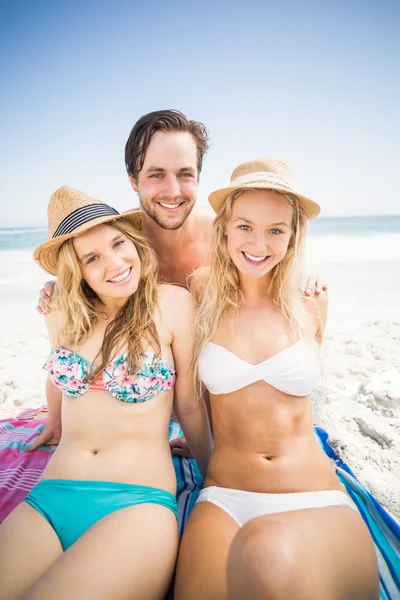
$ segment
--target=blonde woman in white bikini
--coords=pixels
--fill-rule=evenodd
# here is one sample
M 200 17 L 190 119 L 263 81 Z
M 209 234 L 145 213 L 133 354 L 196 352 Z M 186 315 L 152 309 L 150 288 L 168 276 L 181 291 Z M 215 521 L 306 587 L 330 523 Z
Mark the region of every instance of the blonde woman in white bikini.
M 318 379 L 321 367 L 319 353 L 327 312 L 327 295 L 307 299 L 300 293 L 302 272 L 301 257 L 307 221 L 319 213 L 319 205 L 294 191 L 287 164 L 266 158 L 242 164 L 233 172 L 230 186 L 212 193 L 209 200 L 216 213 L 209 267 L 198 274 L 199 300 L 195 369 L 210 395 L 215 445 L 204 488 L 186 526 L 179 554 L 175 590 L 175 600 L 288 600 L 377 600 L 379 593 L 378 567 L 373 542 L 364 523 L 345 493 L 333 466 L 318 444 L 313 432 L 310 395 Z

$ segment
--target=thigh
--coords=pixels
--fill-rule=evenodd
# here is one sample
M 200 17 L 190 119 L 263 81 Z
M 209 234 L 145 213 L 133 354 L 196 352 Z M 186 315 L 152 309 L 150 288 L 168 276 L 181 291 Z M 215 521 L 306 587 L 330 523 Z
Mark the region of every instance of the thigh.
M 225 600 L 227 596 L 226 579 L 226 570 L 229 547 L 239 527 L 235 520 L 220 508 L 209 502 L 200 502 L 194 507 L 184 531 L 179 551 L 175 584 L 175 600 Z
M 162 600 L 167 591 L 175 566 L 178 542 L 178 534 L 176 518 L 168 508 L 155 504 L 142 504 L 120 509 L 108 515 L 89 528 L 48 570 L 24 596 L 24 600 L 39 600 L 82 598 L 86 600 L 131 600 L 135 598 L 142 600 Z
M 252 520 L 242 528 L 232 543 L 229 556 L 227 573 L 228 585 L 232 598 L 240 598 L 240 590 L 251 590 L 255 598 L 267 597 L 276 598 L 296 597 L 300 600 L 349 600 L 377 600 L 379 596 L 379 575 L 374 545 L 367 528 L 358 513 L 348 507 L 335 507 L 301 510 L 262 517 Z
M 62 555 L 63 551 L 59 540 L 54 530 L 44 517 L 31 506 L 23 502 L 7 517 L 0 527 L 0 568 L 1 598 L 12 600 L 20 597 L 47 569 L 50 565 Z

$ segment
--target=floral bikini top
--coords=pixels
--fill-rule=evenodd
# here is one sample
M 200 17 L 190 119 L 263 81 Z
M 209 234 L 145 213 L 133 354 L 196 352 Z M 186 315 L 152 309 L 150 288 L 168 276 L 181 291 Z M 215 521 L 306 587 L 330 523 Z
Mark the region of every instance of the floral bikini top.
M 156 353 L 146 352 L 144 356 L 144 360 L 138 371 L 133 375 L 128 374 L 128 367 L 125 354 L 110 362 L 101 375 L 104 389 L 116 398 L 123 401 L 133 403 L 141 403 L 150 400 L 157 395 L 173 388 L 175 381 L 175 370 L 171 368 L 166 360 L 157 358 Z M 65 348 L 61 347 L 52 350 L 42 369 L 48 371 L 54 385 L 59 388 L 67 395 L 72 398 L 76 398 L 82 395 L 90 388 L 100 390 L 97 379 L 94 385 L 85 380 L 92 369 L 92 364 L 84 358 Z

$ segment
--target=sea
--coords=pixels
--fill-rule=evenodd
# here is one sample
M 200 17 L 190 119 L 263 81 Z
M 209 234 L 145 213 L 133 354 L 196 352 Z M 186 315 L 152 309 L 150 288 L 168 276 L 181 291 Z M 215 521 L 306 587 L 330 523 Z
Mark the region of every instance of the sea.
M 310 222 L 308 232 L 309 237 L 334 236 L 359 237 L 363 238 L 368 237 L 383 236 L 389 234 L 400 234 L 400 215 L 386 215 L 384 216 L 361 216 L 339 217 L 321 217 Z M 47 237 L 47 227 L 18 227 L 0 228 L 0 251 L 7 250 L 13 250 L 32 249 L 36 246 L 45 241 Z
M 379 262 L 400 261 L 400 215 L 386 216 L 322 217 L 310 222 L 306 245 L 306 268 L 318 272 L 326 272 L 317 265 L 323 264 L 364 263 L 368 261 Z M 6 291 L 16 284 L 24 289 L 30 286 L 34 289 L 39 289 L 41 284 L 49 279 L 49 275 L 43 272 L 33 261 L 32 249 L 47 239 L 47 227 L 38 227 L 18 227 L 0 228 L 0 267 L 2 275 L 0 279 L 0 295 L 6 295 Z M 396 272 L 398 266 L 392 265 Z

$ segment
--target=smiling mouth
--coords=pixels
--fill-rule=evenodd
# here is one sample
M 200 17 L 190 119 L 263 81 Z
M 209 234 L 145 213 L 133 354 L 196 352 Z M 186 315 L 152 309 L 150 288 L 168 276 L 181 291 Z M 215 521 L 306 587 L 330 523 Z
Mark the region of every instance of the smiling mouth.
M 107 280 L 107 282 L 116 283 L 120 283 L 124 281 L 130 276 L 132 269 L 132 267 L 130 267 L 130 268 L 123 272 L 119 275 L 111 279 Z
M 258 257 L 260 256 L 255 256 L 246 252 L 242 251 L 242 254 L 247 262 L 253 265 L 261 265 L 265 264 L 270 257 L 271 256 L 266 256 Z
M 179 209 L 183 204 L 183 202 L 175 203 L 172 204 L 160 202 L 158 204 L 164 209 L 170 211 L 175 211 Z

